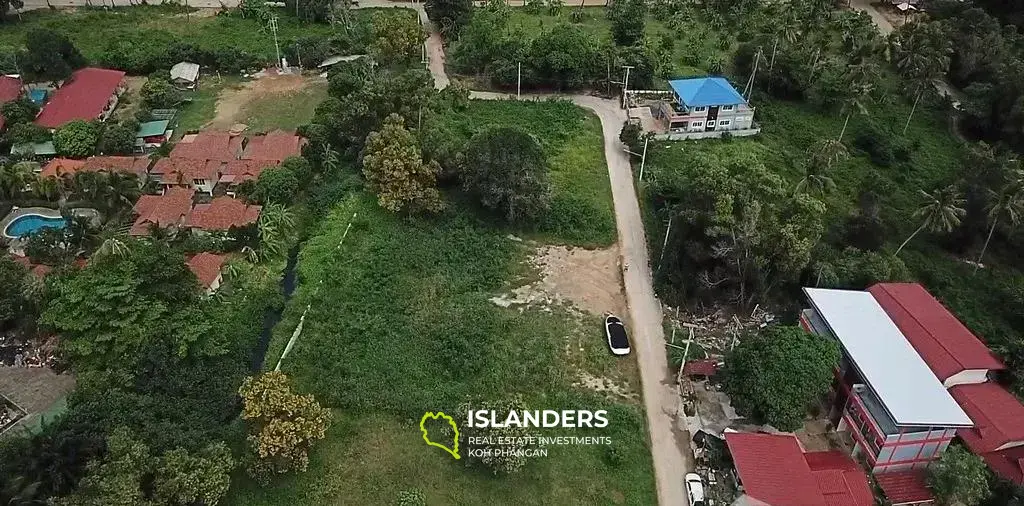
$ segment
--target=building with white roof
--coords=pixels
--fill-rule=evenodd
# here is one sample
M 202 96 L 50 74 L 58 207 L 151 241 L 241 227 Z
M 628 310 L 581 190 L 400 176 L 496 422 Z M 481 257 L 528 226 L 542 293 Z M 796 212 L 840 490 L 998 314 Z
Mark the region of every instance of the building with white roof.
M 801 314 L 801 324 L 810 332 L 836 339 L 842 351 L 842 359 L 836 373 L 837 378 L 832 417 L 838 431 L 848 431 L 854 442 L 854 454 L 864 454 L 874 473 L 921 469 L 940 456 L 959 429 L 973 427 L 973 422 L 950 394 L 871 293 L 861 291 L 803 288 L 811 306 Z

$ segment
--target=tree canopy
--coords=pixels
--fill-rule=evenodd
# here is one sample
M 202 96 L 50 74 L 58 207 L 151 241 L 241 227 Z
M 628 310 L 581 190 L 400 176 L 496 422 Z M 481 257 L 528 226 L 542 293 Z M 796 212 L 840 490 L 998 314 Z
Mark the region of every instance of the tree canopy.
M 810 405 L 820 399 L 831 387 L 833 369 L 838 363 L 840 355 L 838 346 L 835 341 L 811 334 L 796 326 L 774 326 L 742 337 L 734 349 L 727 354 L 723 385 L 737 409 L 784 431 L 791 431 L 800 427 Z
M 976 506 L 990 495 L 987 478 L 988 471 L 983 460 L 962 446 L 954 444 L 948 447 L 940 459 L 928 468 L 927 482 L 936 497 L 943 506 L 961 505 L 966 506 Z
M 23 72 L 36 78 L 48 80 L 61 80 L 70 76 L 73 71 L 85 65 L 86 60 L 66 35 L 46 28 L 34 28 L 26 33 L 25 42 L 25 51 L 19 53 L 19 65 Z
M 257 201 L 263 203 L 272 202 L 285 205 L 291 204 L 294 200 L 299 189 L 299 179 L 291 168 L 280 166 L 267 168 L 262 172 L 257 180 L 252 196 Z
M 58 155 L 74 158 L 84 158 L 94 154 L 99 138 L 98 128 L 92 123 L 81 120 L 74 120 L 57 129 L 53 136 L 54 147 Z
M 445 205 L 437 186 L 437 176 L 441 170 L 436 162 L 425 163 L 422 158 L 418 144 L 414 136 L 405 128 L 403 119 L 396 114 L 391 114 L 385 121 L 380 131 L 370 133 L 367 138 L 363 158 L 363 173 L 372 189 L 376 192 L 381 206 L 393 212 L 439 212 Z
M 526 132 L 511 127 L 493 127 L 473 136 L 465 150 L 462 178 L 465 189 L 477 195 L 484 207 L 497 211 L 509 222 L 518 222 L 535 220 L 548 210 L 551 194 L 550 171 L 546 156 L 538 140 Z

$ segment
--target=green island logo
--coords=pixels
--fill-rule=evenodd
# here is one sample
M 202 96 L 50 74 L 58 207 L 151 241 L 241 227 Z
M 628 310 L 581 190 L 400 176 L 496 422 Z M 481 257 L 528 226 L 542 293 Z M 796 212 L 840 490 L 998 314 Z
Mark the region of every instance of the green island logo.
M 420 428 L 423 438 L 427 445 L 443 449 L 450 454 L 457 460 L 461 458 L 458 452 L 459 431 L 454 419 L 442 412 L 427 412 L 422 417 L 420 423 Z M 429 438 L 428 431 L 425 426 L 428 419 L 432 419 L 436 420 L 441 417 L 450 424 L 454 433 L 453 440 L 453 444 L 451 448 L 445 445 L 433 441 Z

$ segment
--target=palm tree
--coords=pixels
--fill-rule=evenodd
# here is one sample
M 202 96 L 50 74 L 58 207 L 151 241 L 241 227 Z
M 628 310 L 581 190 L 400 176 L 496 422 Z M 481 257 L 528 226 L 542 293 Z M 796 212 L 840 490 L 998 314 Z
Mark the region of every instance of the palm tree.
M 811 165 L 822 167 L 829 169 L 835 164 L 845 159 L 848 155 L 847 149 L 843 143 L 834 139 L 823 139 L 817 143 L 810 149 L 808 161 Z
M 277 204 L 268 204 L 262 208 L 257 227 L 261 244 L 261 249 L 265 251 L 265 256 L 274 256 L 283 254 L 284 248 L 295 227 L 295 221 L 290 211 L 284 206 Z
M 334 174 L 339 165 L 339 158 L 338 154 L 329 143 L 325 142 L 321 145 L 322 153 L 322 164 L 326 174 Z
M 987 208 L 987 215 L 991 223 L 989 231 L 982 249 L 975 264 L 973 272 L 977 272 L 1000 218 L 1004 218 L 1014 227 L 1019 225 L 1024 209 L 1024 174 L 1017 170 L 1012 181 L 1006 184 L 1000 192 L 990 192 L 990 203 Z
M 919 190 L 919 194 L 923 197 L 924 202 L 914 213 L 914 217 L 922 220 L 921 224 L 899 247 L 895 253 L 896 256 L 906 245 L 912 239 L 923 230 L 951 232 L 959 224 L 966 212 L 963 206 L 964 200 L 955 186 L 950 185 L 942 189 L 930 193 Z
M 106 186 L 104 194 L 104 203 L 107 210 L 112 212 L 132 206 L 139 197 L 141 193 L 137 176 L 116 172 L 111 172 L 106 175 Z
M 20 162 L 13 164 L 4 166 L 0 165 L 0 198 L 11 200 L 15 198 L 24 192 L 25 188 L 33 182 L 34 177 L 31 164 Z
M 913 83 L 915 98 L 903 130 L 905 134 L 917 106 L 924 93 L 934 89 L 934 80 L 942 77 L 948 71 L 952 53 L 952 42 L 945 30 L 936 23 L 912 23 L 902 27 L 891 35 L 890 41 L 894 62 L 901 75 Z
M 864 115 L 868 115 L 866 104 L 871 98 L 875 91 L 875 83 L 878 77 L 878 67 L 873 63 L 866 60 L 860 63 L 849 65 L 846 74 L 847 92 L 843 102 L 843 109 L 847 114 L 842 128 L 837 140 L 841 142 L 847 128 L 850 118 L 854 112 Z
M 37 177 L 35 181 L 32 184 L 32 191 L 35 197 L 44 200 L 51 201 L 58 200 L 61 194 L 60 183 L 55 177 Z
M 805 170 L 805 175 L 797 184 L 794 190 L 795 194 L 805 193 L 819 194 L 823 195 L 834 189 L 836 185 L 832 178 L 825 173 L 824 168 L 812 165 L 808 165 Z

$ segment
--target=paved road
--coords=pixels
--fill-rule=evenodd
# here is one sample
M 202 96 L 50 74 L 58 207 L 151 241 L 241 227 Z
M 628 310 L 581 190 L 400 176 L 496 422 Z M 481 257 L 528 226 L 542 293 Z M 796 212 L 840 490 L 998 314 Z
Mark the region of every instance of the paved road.
M 655 295 L 645 232 L 629 159 L 619 139 L 619 133 L 626 116 L 617 101 L 584 95 L 567 95 L 563 97 L 596 113 L 601 121 L 604 139 L 604 148 L 612 189 L 620 251 L 624 263 L 623 275 L 630 315 L 632 347 L 638 359 L 657 487 L 659 504 L 663 506 L 687 506 L 688 502 L 683 486 L 683 475 L 693 469 L 688 453 L 689 443 L 683 430 L 679 428 L 678 408 L 680 404 L 675 385 L 675 377 L 668 364 L 662 323 L 663 317 L 660 304 Z M 482 99 L 506 99 L 515 96 L 488 92 L 472 92 L 471 97 Z M 528 99 L 546 99 L 553 95 L 523 95 Z

